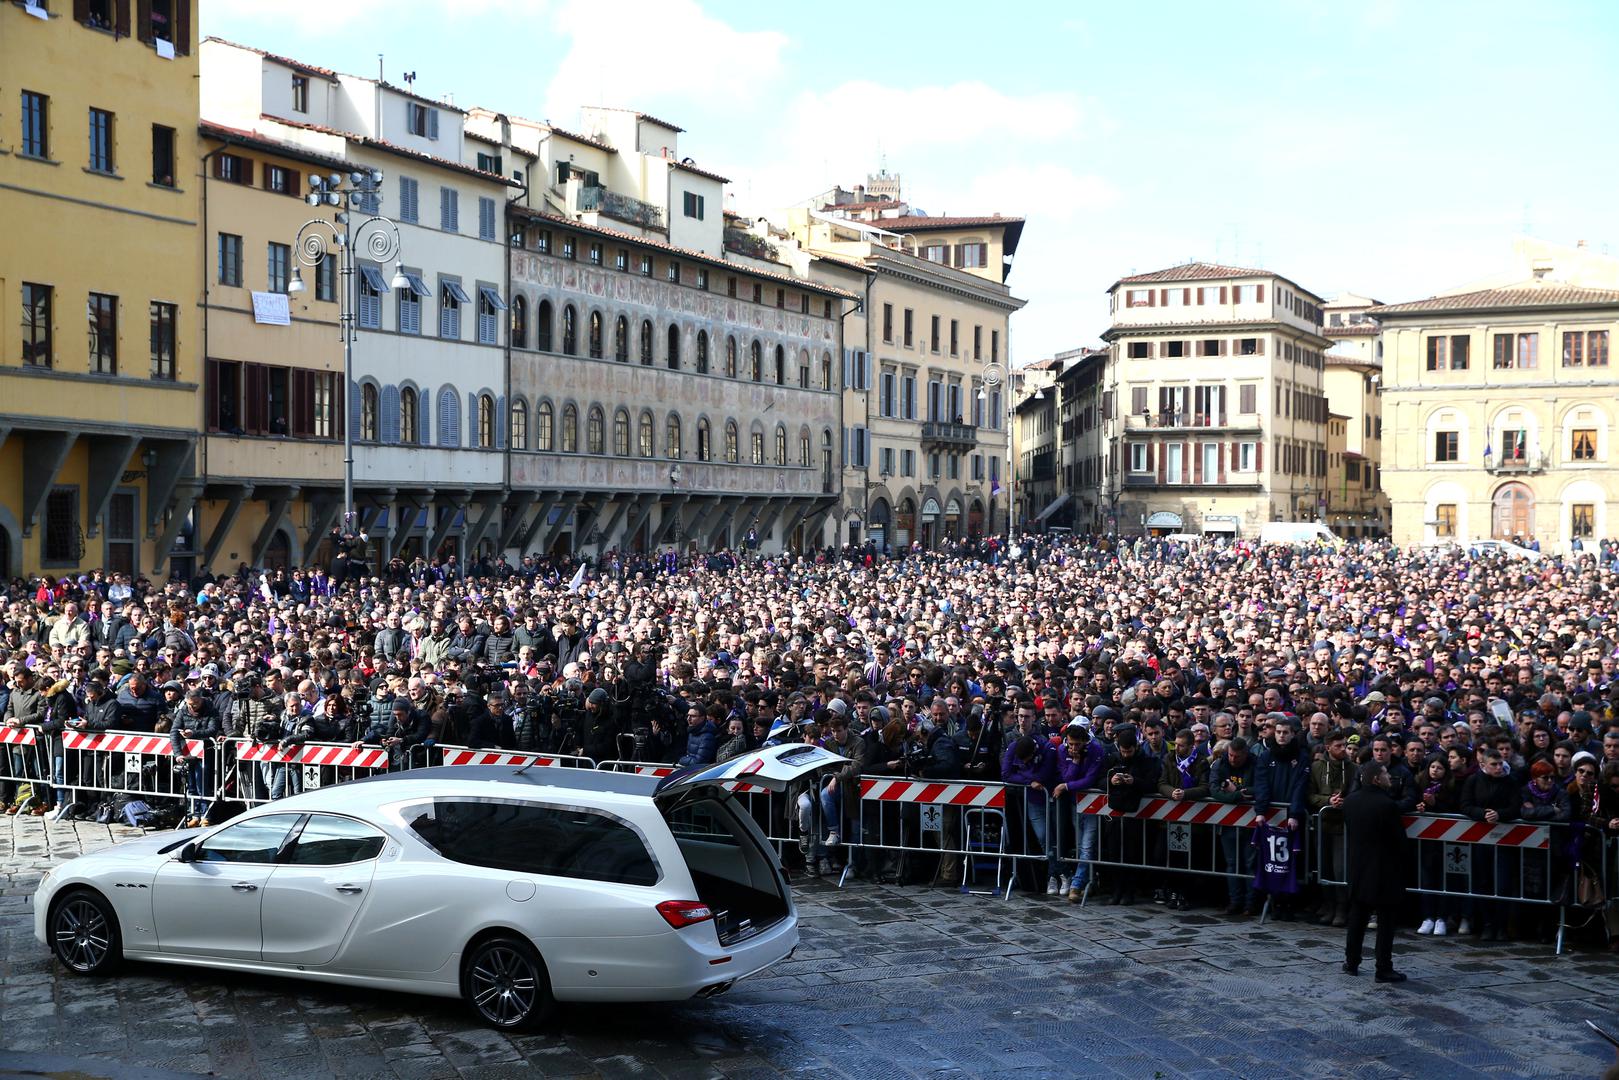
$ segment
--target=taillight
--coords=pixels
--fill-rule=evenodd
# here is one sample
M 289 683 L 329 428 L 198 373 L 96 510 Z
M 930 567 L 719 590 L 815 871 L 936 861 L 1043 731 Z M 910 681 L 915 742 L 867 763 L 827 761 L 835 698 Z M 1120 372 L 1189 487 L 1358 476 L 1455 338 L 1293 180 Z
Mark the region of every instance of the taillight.
M 697 901 L 686 901 L 673 900 L 660 903 L 655 908 L 672 928 L 679 929 L 691 925 L 711 920 L 714 914 L 707 904 Z

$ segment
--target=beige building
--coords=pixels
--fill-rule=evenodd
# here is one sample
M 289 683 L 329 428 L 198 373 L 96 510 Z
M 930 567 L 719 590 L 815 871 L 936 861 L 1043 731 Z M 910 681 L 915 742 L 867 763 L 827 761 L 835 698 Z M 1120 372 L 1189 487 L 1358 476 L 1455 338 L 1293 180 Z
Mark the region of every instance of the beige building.
M 1109 290 L 1112 324 L 1104 337 L 1110 349 L 1105 384 L 1108 457 L 1101 495 L 1122 531 L 1160 535 L 1185 531 L 1253 537 L 1268 520 L 1320 520 L 1327 506 L 1327 401 L 1323 391 L 1324 355 L 1331 342 L 1321 334 L 1321 299 L 1286 278 L 1261 270 L 1193 263 L 1119 279 Z
M 1025 302 L 1013 296 L 1004 281 L 1022 229 L 1022 219 L 999 217 L 924 217 L 893 196 L 871 200 L 834 192 L 782 214 L 782 257 L 804 255 L 850 263 L 871 275 L 863 299 L 864 319 L 845 328 L 858 398 L 844 398 L 851 460 L 864 462 L 863 483 L 845 483 L 841 542 L 864 538 L 893 549 L 914 543 L 933 548 L 946 539 L 986 535 L 1004 530 L 1011 494 L 1006 464 L 1010 454 L 1009 319 Z
M 1324 387 L 1330 410 L 1342 418 L 1343 447 L 1329 451 L 1328 504 L 1326 523 L 1340 536 L 1351 539 L 1388 536 L 1388 500 L 1379 483 L 1382 463 L 1382 346 L 1377 320 L 1370 313 L 1380 300 L 1347 292 L 1323 303 L 1323 335 L 1333 342 L 1325 358 Z
M 1610 344 L 1619 325 L 1619 289 L 1583 287 L 1556 281 L 1549 266 L 1542 276 L 1508 286 L 1377 307 L 1370 311 L 1380 322 L 1384 362 L 1383 410 L 1390 437 L 1382 478 L 1392 503 L 1394 541 L 1405 544 L 1496 538 L 1535 540 L 1549 550 L 1566 550 L 1576 538 L 1587 544 L 1610 535 L 1619 487 L 1612 459 L 1619 386 L 1611 365 Z

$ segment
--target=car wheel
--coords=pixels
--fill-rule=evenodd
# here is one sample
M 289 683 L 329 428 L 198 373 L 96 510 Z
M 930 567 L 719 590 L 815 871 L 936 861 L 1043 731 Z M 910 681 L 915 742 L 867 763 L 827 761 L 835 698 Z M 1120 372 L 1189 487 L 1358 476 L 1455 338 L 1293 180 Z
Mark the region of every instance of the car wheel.
M 554 1002 L 543 962 L 534 948 L 524 939 L 513 937 L 497 937 L 478 942 L 468 955 L 464 968 L 463 989 L 466 1000 L 485 1023 L 502 1030 L 528 1029 L 539 1025 L 550 1016 Z
M 86 888 L 68 892 L 53 904 L 48 922 L 48 927 L 52 951 L 60 962 L 75 973 L 83 975 L 106 975 L 116 969 L 122 959 L 121 942 L 115 913 L 110 904 L 99 894 Z

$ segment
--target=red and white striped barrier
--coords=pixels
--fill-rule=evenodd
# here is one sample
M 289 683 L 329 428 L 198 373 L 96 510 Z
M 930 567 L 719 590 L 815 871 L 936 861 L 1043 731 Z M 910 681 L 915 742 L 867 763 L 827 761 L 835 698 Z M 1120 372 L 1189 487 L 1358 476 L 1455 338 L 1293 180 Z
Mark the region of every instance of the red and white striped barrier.
M 921 781 L 898 779 L 860 778 L 860 799 L 873 801 L 1004 808 L 1006 788 L 998 784 Z
M 447 766 L 474 765 L 490 765 L 535 766 L 551 768 L 575 768 L 594 769 L 594 764 L 588 758 L 495 750 L 486 750 L 447 746 L 442 748 L 442 763 Z
M 1490 824 L 1486 822 L 1463 819 L 1407 815 L 1404 820 L 1407 837 L 1420 840 L 1545 850 L 1550 846 L 1550 828 L 1544 825 L 1504 823 Z
M 1255 806 L 1207 801 L 1177 801 L 1156 797 L 1144 799 L 1132 815 L 1109 810 L 1106 794 L 1086 792 L 1076 797 L 1075 802 L 1078 813 L 1101 816 L 1133 817 L 1138 819 L 1170 821 L 1188 824 L 1239 827 L 1251 827 L 1261 820 Z M 1272 808 L 1265 813 L 1266 819 L 1274 823 L 1284 819 L 1287 812 L 1281 808 Z
M 388 755 L 385 749 L 373 747 L 356 748 L 350 745 L 306 743 L 286 751 L 279 750 L 277 744 L 238 742 L 237 760 L 324 766 L 378 769 L 385 769 L 388 765 Z
M 0 744 L 23 745 L 34 745 L 36 741 L 36 729 L 29 727 L 23 727 L 17 728 L 7 727 L 0 729 Z
M 63 732 L 64 749 L 88 752 L 117 752 L 129 754 L 144 754 L 172 756 L 173 750 L 170 736 L 166 735 L 109 731 L 100 733 Z M 206 748 L 202 740 L 189 740 L 185 743 L 187 755 L 194 757 L 201 756 Z

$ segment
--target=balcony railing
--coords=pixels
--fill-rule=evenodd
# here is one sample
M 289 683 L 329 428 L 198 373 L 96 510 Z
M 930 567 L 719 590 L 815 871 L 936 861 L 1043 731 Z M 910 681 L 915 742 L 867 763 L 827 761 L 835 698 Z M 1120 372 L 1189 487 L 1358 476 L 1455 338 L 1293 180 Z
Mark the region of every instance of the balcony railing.
M 922 442 L 956 446 L 971 446 L 977 443 L 977 427 L 970 424 L 954 422 L 928 421 L 922 425 Z
M 725 228 L 723 235 L 723 246 L 728 251 L 745 256 L 766 261 L 776 261 L 778 254 L 776 246 L 767 240 L 752 233 L 737 228 Z
M 661 208 L 634 198 L 615 193 L 602 186 L 583 185 L 579 188 L 578 207 L 579 212 L 595 212 L 614 219 L 651 228 L 661 229 L 665 226 Z
M 1125 418 L 1126 430 L 1206 428 L 1224 428 L 1228 427 L 1257 428 L 1261 426 L 1258 414 L 1236 414 L 1235 423 L 1228 413 L 1201 413 L 1189 411 L 1164 411 L 1154 413 L 1128 414 Z
M 1545 471 L 1550 465 L 1549 454 L 1512 453 L 1497 457 L 1486 458 L 1486 470 L 1493 474 L 1535 474 Z

